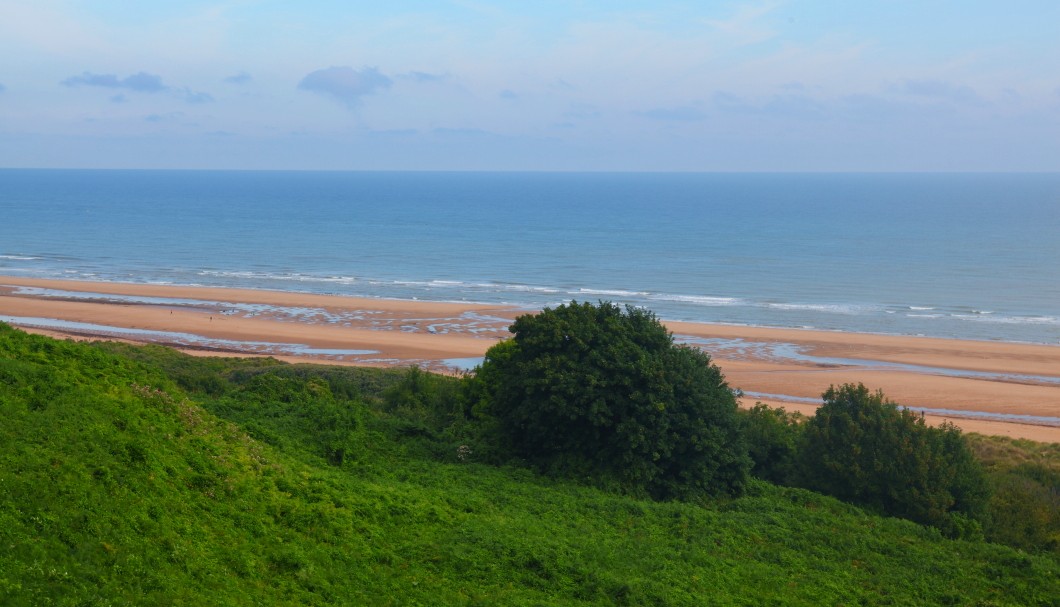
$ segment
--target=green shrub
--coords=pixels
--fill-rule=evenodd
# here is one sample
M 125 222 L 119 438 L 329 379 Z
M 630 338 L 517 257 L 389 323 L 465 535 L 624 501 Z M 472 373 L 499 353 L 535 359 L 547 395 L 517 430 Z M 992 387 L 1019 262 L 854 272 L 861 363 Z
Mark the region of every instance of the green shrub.
M 798 447 L 801 434 L 801 424 L 805 419 L 801 414 L 785 412 L 784 407 L 772 408 L 762 403 L 757 403 L 752 409 L 739 411 L 742 430 L 753 466 L 751 472 L 754 477 L 778 484 L 788 485 L 793 482 L 797 463 Z
M 491 348 L 479 372 L 491 413 L 498 421 L 502 436 L 514 453 L 550 473 L 581 478 L 664 499 L 703 494 L 738 494 L 746 484 L 749 461 L 739 433 L 735 398 L 720 371 L 701 350 L 675 345 L 672 337 L 650 311 L 603 302 L 598 305 L 573 302 L 538 314 L 520 316 L 511 327 L 515 339 Z
M 891 515 L 934 526 L 951 535 L 977 532 L 965 519 L 983 519 L 988 494 L 984 475 L 957 427 L 947 424 L 935 428 L 927 427 L 922 417 L 887 400 L 881 392 L 872 393 L 863 385 L 848 384 L 831 388 L 823 394 L 824 403 L 806 425 L 800 450 L 800 478 L 803 486 Z M 953 519 L 954 512 L 965 518 Z

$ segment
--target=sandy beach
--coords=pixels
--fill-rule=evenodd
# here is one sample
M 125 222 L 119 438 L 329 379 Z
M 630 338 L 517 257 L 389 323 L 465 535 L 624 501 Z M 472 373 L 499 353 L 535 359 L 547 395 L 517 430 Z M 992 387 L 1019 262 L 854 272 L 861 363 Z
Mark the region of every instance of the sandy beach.
M 69 281 L 0 277 L 0 319 L 25 329 L 64 337 L 113 339 L 166 344 L 192 353 L 270 355 L 290 361 L 383 366 L 418 364 L 434 370 L 455 371 L 473 366 L 491 345 L 509 336 L 507 325 L 526 309 L 478 304 L 387 300 L 284 292 L 159 285 Z M 810 414 L 828 385 L 860 381 L 906 406 L 924 409 L 929 423 L 951 421 L 966 430 L 1050 442 L 1060 442 L 1060 350 L 1058 346 L 671 322 L 667 324 L 677 340 L 704 348 L 722 368 L 731 385 L 745 391 L 744 405 L 760 401 Z

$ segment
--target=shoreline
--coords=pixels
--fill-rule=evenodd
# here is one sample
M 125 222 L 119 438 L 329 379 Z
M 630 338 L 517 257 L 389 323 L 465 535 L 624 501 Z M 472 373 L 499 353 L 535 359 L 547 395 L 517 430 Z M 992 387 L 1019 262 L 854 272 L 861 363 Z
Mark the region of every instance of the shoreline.
M 508 336 L 507 325 L 528 309 L 509 305 L 372 298 L 253 289 L 63 280 L 0 276 L 0 317 L 59 322 L 9 323 L 24 329 L 58 336 L 162 343 L 200 355 L 272 355 L 287 361 L 378 366 L 420 365 L 429 369 L 453 372 L 480 358 L 489 347 Z M 804 412 L 815 408 L 804 399 L 818 399 L 829 385 L 859 381 L 902 405 L 972 414 L 1032 416 L 1060 420 L 1060 345 L 968 340 L 820 330 L 663 321 L 678 342 L 698 346 L 709 352 L 735 389 L 770 396 L 756 400 Z M 970 431 L 1060 442 L 1060 427 L 928 414 L 929 423 L 952 422 Z M 745 407 L 755 401 L 744 397 Z

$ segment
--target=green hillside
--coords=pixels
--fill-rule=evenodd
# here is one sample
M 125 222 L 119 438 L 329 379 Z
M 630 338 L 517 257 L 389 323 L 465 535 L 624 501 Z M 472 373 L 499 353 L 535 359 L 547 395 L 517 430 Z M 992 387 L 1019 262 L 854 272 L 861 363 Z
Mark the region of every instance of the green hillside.
M 33 336 L 0 324 L 0 605 L 773 605 L 1056 605 L 1060 600 L 1060 558 L 1049 552 L 1026 552 L 990 543 L 944 539 L 937 530 L 899 519 L 878 517 L 829 497 L 753 480 L 745 497 L 696 502 L 653 502 L 546 478 L 518 466 L 488 465 L 443 427 L 435 398 L 446 395 L 447 378 L 395 371 L 281 364 L 271 360 L 194 358 L 162 348 L 77 343 Z

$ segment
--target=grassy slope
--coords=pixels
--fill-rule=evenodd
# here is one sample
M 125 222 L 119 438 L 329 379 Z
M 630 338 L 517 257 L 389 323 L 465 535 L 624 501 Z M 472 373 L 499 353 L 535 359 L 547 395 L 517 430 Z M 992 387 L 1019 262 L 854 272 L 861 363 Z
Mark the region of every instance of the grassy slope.
M 542 479 L 526 471 L 424 456 L 423 440 L 375 408 L 371 396 L 392 374 L 319 369 L 339 405 L 357 409 L 353 433 L 359 449 L 340 467 L 327 464 L 300 414 L 310 371 L 286 372 L 290 394 L 251 380 L 234 386 L 227 378 L 264 371 L 258 362 L 187 359 L 160 349 L 139 350 L 134 362 L 118 348 L 59 342 L 0 327 L 0 604 L 339 604 L 448 605 L 949 604 L 1046 605 L 1060 597 L 1060 563 L 1052 556 L 1034 556 L 991 544 L 944 540 L 932 531 L 901 520 L 879 518 L 818 494 L 757 483 L 751 496 L 715 504 L 651 503 Z M 201 387 L 188 399 L 174 381 L 177 375 L 185 387 Z M 134 383 L 164 390 L 160 393 L 133 388 Z M 243 425 L 221 419 L 200 404 Z

